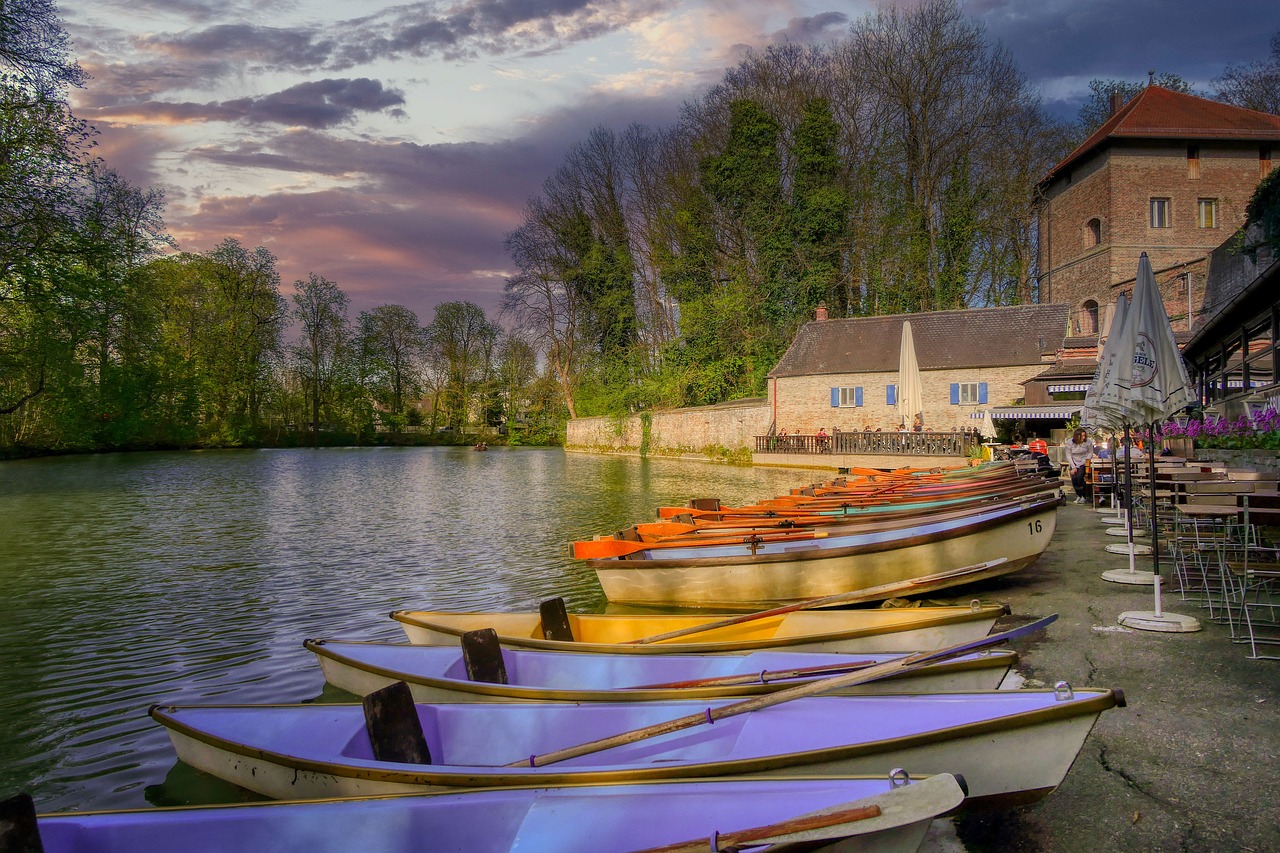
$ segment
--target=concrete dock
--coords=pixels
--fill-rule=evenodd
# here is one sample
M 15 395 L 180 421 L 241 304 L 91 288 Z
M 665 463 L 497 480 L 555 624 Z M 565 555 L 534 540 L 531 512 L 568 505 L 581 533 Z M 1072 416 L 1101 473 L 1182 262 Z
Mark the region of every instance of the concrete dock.
M 1123 688 L 1129 706 L 1104 711 L 1061 787 L 1040 802 L 1013 810 L 956 817 L 953 832 L 933 832 L 924 849 L 934 851 L 1280 851 L 1280 661 L 1247 660 L 1247 646 L 1231 642 L 1227 626 L 1209 620 L 1207 611 L 1166 590 L 1163 611 L 1198 617 L 1203 630 L 1195 633 L 1163 633 L 1131 630 L 1116 624 L 1120 612 L 1153 610 L 1153 587 L 1118 584 L 1101 579 L 1104 571 L 1128 568 L 1128 556 L 1107 553 L 1104 546 L 1125 541 L 1105 533 L 1105 525 L 1091 506 L 1068 504 L 1060 508 L 1057 531 L 1049 548 L 1034 565 L 1013 575 L 964 588 L 965 595 L 936 600 L 959 604 L 974 598 L 1008 603 L 1013 610 L 995 629 L 1009 628 L 1055 612 L 1060 618 L 1039 636 L 1010 645 L 1022 654 L 1019 670 L 1032 687 L 1064 680 L 1075 686 Z M 1151 557 L 1138 557 L 1138 568 L 1150 571 Z M 1173 574 L 1167 555 L 1161 562 L 1163 576 Z M 1009 756 L 1010 761 L 1035 760 L 1030 756 Z

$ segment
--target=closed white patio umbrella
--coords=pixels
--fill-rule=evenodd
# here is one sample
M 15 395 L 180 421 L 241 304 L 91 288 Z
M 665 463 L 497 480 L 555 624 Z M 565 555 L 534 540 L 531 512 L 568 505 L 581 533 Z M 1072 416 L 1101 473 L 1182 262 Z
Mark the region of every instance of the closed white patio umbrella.
M 922 390 L 922 381 L 915 350 L 912 329 L 910 321 L 903 321 L 899 363 L 899 383 L 897 405 L 902 422 L 909 430 L 913 424 L 915 416 L 923 413 Z

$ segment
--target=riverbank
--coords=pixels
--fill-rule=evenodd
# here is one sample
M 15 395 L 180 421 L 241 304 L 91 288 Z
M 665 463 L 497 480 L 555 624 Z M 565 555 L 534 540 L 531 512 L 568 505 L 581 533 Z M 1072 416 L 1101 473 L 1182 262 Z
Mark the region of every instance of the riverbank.
M 974 597 L 1008 603 L 1013 611 L 995 629 L 1008 628 L 1055 612 L 1060 618 L 1040 636 L 1011 645 L 1021 653 L 1020 673 L 1033 683 L 1122 688 L 1129 704 L 1103 713 L 1062 786 L 1038 804 L 992 814 L 964 816 L 953 823 L 967 851 L 1258 851 L 1280 849 L 1280 822 L 1275 819 L 1274 803 L 1280 801 L 1280 779 L 1275 758 L 1280 740 L 1280 661 L 1247 660 L 1244 646 L 1230 642 L 1227 627 L 1208 621 L 1207 612 L 1167 592 L 1163 610 L 1200 618 L 1201 632 L 1174 634 L 1133 631 L 1116 624 L 1120 612 L 1153 609 L 1152 587 L 1110 583 L 1100 578 L 1103 571 L 1127 567 L 1127 557 L 1109 554 L 1104 547 L 1115 542 L 1092 507 L 1069 504 L 1060 509 L 1057 530 L 1049 548 L 1034 565 L 1018 573 L 965 589 L 957 604 Z M 954 839 L 939 838 L 929 849 L 935 852 L 957 850 Z M 1140 558 L 1139 568 L 1150 567 L 1150 558 Z M 1162 574 L 1172 568 L 1162 559 Z

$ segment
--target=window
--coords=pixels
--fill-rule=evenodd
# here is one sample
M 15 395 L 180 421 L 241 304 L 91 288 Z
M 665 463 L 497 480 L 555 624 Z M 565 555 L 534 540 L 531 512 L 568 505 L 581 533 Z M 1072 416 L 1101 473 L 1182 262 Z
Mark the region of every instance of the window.
M 1170 199 L 1166 198 L 1152 198 L 1150 201 L 1150 227 L 1155 228 L 1166 228 L 1171 227 L 1170 208 Z
M 1099 333 L 1099 307 L 1097 302 L 1091 299 L 1085 301 L 1081 307 L 1079 315 L 1078 326 L 1079 335 L 1094 336 Z
M 1198 146 L 1190 145 L 1187 150 L 1188 179 L 1199 179 L 1201 175 L 1200 170 L 1200 158 Z
M 888 384 L 886 387 L 886 404 L 890 406 L 896 405 L 897 393 L 896 385 L 892 384 Z
M 982 405 L 988 403 L 988 383 L 982 382 L 968 382 L 964 383 L 950 383 L 950 401 L 952 405 Z
M 1095 217 L 1086 223 L 1084 234 L 1084 242 L 1086 248 L 1101 244 L 1101 223 L 1099 219 Z
M 860 386 L 851 386 L 847 387 L 831 387 L 831 407 L 861 407 L 863 404 L 863 388 Z
M 1198 224 L 1200 228 L 1214 228 L 1218 227 L 1217 218 L 1217 199 L 1199 199 L 1198 204 Z
M 1267 146 L 1261 146 L 1259 152 L 1259 178 L 1266 178 L 1269 174 L 1272 168 L 1271 149 Z

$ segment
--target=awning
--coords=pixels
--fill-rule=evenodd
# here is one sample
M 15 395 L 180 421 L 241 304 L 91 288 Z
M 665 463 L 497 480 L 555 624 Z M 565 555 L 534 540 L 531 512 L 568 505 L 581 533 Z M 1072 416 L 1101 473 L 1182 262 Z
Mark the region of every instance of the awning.
M 1082 411 L 1083 405 L 1082 401 L 1073 403 L 1053 404 L 1034 406 L 996 406 L 989 409 L 993 418 L 999 420 L 1035 420 L 1044 419 L 1055 420 L 1059 419 L 1065 420 Z M 982 418 L 982 411 L 969 414 L 971 419 L 978 419 Z
M 1072 384 L 1050 385 L 1046 387 L 1049 394 L 1077 392 L 1086 392 L 1091 388 L 1091 383 L 1076 383 Z

